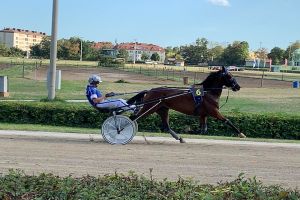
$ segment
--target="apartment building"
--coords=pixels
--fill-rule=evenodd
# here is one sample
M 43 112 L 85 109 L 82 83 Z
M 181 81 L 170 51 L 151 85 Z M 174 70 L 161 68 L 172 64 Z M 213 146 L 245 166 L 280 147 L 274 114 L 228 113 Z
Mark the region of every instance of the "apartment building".
M 12 28 L 5 28 L 2 30 L 0 30 L 0 43 L 5 45 L 5 46 L 9 48 L 11 47 L 15 47 L 28 52 L 30 51 L 30 47 L 41 42 L 43 37 L 46 36 L 46 33 L 34 31 L 20 29 Z
M 140 43 L 136 43 L 132 42 L 133 43 L 121 43 L 115 46 L 114 49 L 118 50 L 120 49 L 124 49 L 128 52 L 129 56 L 128 60 L 131 61 L 142 61 L 142 54 L 144 53 L 151 57 L 153 53 L 158 53 L 158 54 L 160 58 L 159 62 L 162 63 L 164 62 L 165 58 L 165 52 L 164 48 L 161 47 L 153 44 Z

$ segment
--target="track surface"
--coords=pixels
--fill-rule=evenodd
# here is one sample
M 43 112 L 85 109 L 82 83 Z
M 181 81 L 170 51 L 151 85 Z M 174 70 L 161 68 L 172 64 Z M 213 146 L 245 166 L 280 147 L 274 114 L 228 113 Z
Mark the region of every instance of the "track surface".
M 98 135 L 65 134 L 67 137 L 58 137 L 59 133 L 56 136 L 51 133 L 43 133 L 8 131 L 0 131 L 0 173 L 7 173 L 9 168 L 20 169 L 24 170 L 28 174 L 35 174 L 43 172 L 52 173 L 63 176 L 71 174 L 75 176 L 79 176 L 88 174 L 93 175 L 99 175 L 115 173 L 115 171 L 126 174 L 131 170 L 149 177 L 149 168 L 153 169 L 152 175 L 155 179 L 162 180 L 164 177 L 172 180 L 177 180 L 179 176 L 184 178 L 191 177 L 201 183 L 206 183 L 215 184 L 220 181 L 230 181 L 236 178 L 242 171 L 246 177 L 255 177 L 267 184 L 278 184 L 288 187 L 300 187 L 300 144 L 277 144 L 233 141 L 187 140 L 187 144 L 180 144 L 176 142 L 171 138 L 148 138 L 147 144 L 142 137 L 135 137 L 131 144 L 125 145 L 111 145 L 104 143 Z

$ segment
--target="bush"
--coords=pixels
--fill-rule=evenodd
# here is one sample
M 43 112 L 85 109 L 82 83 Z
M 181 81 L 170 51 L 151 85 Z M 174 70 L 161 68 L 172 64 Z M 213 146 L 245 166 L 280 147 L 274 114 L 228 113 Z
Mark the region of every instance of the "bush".
M 55 102 L 0 102 L 0 122 L 21 123 L 41 124 L 93 128 L 100 128 L 105 119 L 107 119 L 108 115 L 107 113 L 100 113 L 89 105 L 86 104 Z M 264 138 L 291 139 L 300 139 L 300 116 L 278 114 L 274 113 L 266 114 L 238 113 L 224 113 L 239 129 L 249 137 Z M 170 125 L 172 129 L 179 133 L 199 133 L 199 117 L 188 116 L 175 112 L 170 112 Z M 145 118 L 138 119 L 139 131 L 149 131 L 160 132 L 161 120 L 155 113 Z M 208 135 L 216 135 L 231 136 L 235 134 L 232 129 L 219 121 L 209 118 L 208 121 Z
M 150 179 L 143 176 L 139 176 L 132 172 L 127 175 L 119 174 L 107 175 L 95 177 L 89 175 L 77 178 L 71 176 L 63 177 L 43 173 L 38 176 L 30 176 L 21 171 L 10 170 L 8 175 L 0 175 L 0 199 L 213 199 L 222 199 L 226 200 L 233 199 L 255 199 L 259 200 L 268 199 L 300 199 L 300 194 L 299 190 L 286 189 L 277 185 L 264 186 L 262 182 L 255 179 L 257 178 L 246 179 L 242 174 L 235 180 L 231 182 L 219 183 L 216 185 L 201 185 L 192 180 L 185 180 L 180 178 L 176 181 L 170 181 L 166 180 L 160 181 L 154 181 L 151 176 Z

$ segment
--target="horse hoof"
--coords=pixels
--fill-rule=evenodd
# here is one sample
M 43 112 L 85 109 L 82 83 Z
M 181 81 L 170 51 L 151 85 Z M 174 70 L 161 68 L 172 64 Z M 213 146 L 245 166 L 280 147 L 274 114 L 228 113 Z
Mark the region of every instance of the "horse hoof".
M 238 136 L 241 138 L 246 138 L 246 136 L 242 133 L 241 132 Z
M 186 143 L 184 139 L 183 141 L 183 138 L 181 138 L 179 139 L 180 143 Z

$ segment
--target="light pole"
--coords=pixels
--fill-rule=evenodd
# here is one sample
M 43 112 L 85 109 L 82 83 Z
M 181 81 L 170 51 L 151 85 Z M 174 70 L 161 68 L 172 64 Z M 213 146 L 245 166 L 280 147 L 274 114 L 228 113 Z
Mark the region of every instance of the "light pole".
M 48 90 L 48 98 L 49 100 L 53 100 L 55 97 L 55 91 L 56 73 L 56 66 L 57 48 L 57 25 L 58 7 L 58 0 L 53 0 L 52 22 L 51 44 L 50 53 L 50 64 L 49 71 Z
M 133 64 L 135 64 L 136 60 L 136 40 L 135 38 L 134 49 L 134 55 Z
M 288 58 L 290 62 L 291 53 L 291 50 L 292 42 L 290 42 L 289 51 L 289 57 Z

